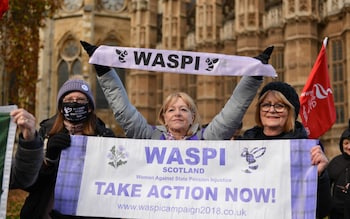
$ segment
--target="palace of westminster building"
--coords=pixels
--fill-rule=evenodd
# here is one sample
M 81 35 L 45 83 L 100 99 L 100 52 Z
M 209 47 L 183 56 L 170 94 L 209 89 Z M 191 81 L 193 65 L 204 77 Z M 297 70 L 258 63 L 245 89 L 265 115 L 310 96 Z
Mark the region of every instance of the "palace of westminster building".
M 63 6 L 41 32 L 41 41 L 43 48 L 40 55 L 36 99 L 36 116 L 38 122 L 55 114 L 56 110 L 56 98 L 59 87 L 70 77 L 79 75 L 90 84 L 94 92 L 98 116 L 119 135 L 123 135 L 122 131 L 114 119 L 112 113 L 96 80 L 96 73 L 79 41 L 83 40 L 95 45 L 104 45 L 217 53 L 230 55 L 255 56 L 262 52 L 267 46 L 273 45 L 274 49 L 269 63 L 273 66 L 278 74 L 277 78 L 265 77 L 264 83 L 275 80 L 290 83 L 300 95 L 321 47 L 324 38 L 328 36 L 327 52 L 329 71 L 338 119 L 331 129 L 321 137 L 327 155 L 330 159 L 340 152 L 338 144 L 340 135 L 349 124 L 350 80 L 350 48 L 350 17 L 350 0 L 63 0 Z M 130 100 L 151 124 L 157 124 L 157 114 L 165 96 L 174 91 L 183 91 L 189 93 L 196 101 L 203 124 L 208 123 L 219 112 L 230 96 L 240 77 L 236 76 L 209 76 L 152 72 L 128 69 L 117 69 L 126 88 Z M 254 112 L 256 100 L 254 100 L 244 118 L 242 131 L 255 125 Z

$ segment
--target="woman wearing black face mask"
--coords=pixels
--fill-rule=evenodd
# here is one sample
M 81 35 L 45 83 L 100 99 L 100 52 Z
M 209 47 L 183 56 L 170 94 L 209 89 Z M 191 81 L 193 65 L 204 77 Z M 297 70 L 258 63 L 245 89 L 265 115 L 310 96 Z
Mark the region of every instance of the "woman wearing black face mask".
M 88 135 L 93 136 L 116 137 L 110 129 L 106 128 L 104 123 L 95 115 L 95 102 L 89 86 L 85 81 L 77 79 L 73 79 L 65 82 L 60 89 L 57 96 L 57 114 L 53 117 L 43 121 L 40 124 L 39 137 L 47 140 L 45 158 L 37 179 L 33 186 L 26 189 L 29 194 L 21 210 L 21 219 L 71 218 L 91 218 L 89 217 L 78 217 L 63 215 L 53 209 L 53 197 L 60 155 L 61 151 L 70 146 L 70 135 Z

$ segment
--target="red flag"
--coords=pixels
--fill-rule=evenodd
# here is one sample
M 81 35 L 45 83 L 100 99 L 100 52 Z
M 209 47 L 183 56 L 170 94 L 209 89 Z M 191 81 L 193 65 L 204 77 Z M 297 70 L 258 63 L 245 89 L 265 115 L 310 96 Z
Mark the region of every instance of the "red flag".
M 2 18 L 3 14 L 8 10 L 9 6 L 9 1 L 7 0 L 0 0 L 0 18 Z
M 308 133 L 309 138 L 318 138 L 322 135 L 332 127 L 336 120 L 336 113 L 333 94 L 330 84 L 327 61 L 326 50 L 327 38 L 325 38 L 322 47 L 315 63 L 312 69 L 306 84 L 303 89 L 300 98 L 300 103 L 301 107 L 300 114 L 302 122 L 306 129 Z

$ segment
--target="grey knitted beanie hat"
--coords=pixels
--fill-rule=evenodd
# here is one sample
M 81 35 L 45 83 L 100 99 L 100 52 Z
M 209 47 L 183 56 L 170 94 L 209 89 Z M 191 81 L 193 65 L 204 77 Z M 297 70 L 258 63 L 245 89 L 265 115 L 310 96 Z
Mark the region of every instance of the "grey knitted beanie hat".
M 89 101 L 89 103 L 93 110 L 95 109 L 95 103 L 90 87 L 84 80 L 76 79 L 70 79 L 72 80 L 67 80 L 61 87 L 58 93 L 57 98 L 57 103 L 58 109 L 60 109 L 63 98 L 65 96 L 69 93 L 73 92 L 74 91 L 78 91 L 85 94 L 87 97 Z

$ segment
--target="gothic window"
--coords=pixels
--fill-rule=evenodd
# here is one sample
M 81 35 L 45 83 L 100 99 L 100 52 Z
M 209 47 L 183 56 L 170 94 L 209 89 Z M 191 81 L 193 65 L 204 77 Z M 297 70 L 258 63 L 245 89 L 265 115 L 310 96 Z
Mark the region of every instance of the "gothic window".
M 240 14 L 239 17 L 239 26 L 240 28 L 244 28 L 244 14 Z
M 336 123 L 342 123 L 346 122 L 348 117 L 346 109 L 347 109 L 347 97 L 345 97 L 347 88 L 346 89 L 345 74 L 345 68 L 344 70 L 345 61 L 343 48 L 343 44 L 341 39 L 335 39 L 331 41 L 331 61 L 330 59 L 331 68 L 332 84 L 335 104 L 337 116 Z
M 315 12 L 317 9 L 316 10 L 317 4 L 316 6 L 316 1 L 311 1 L 311 12 Z M 322 13 L 322 7 L 323 3 L 321 2 L 319 3 L 320 11 L 319 9 L 320 13 Z
M 209 27 L 213 26 L 213 14 L 214 14 L 213 10 L 213 6 L 209 4 L 208 4 L 206 8 L 206 21 L 205 23 L 207 27 Z
M 265 0 L 265 11 L 268 11 L 269 9 L 278 5 L 281 5 L 282 4 L 282 0 Z
M 64 10 L 68 12 L 73 12 L 78 10 L 82 7 L 83 3 L 83 0 L 63 0 L 63 5 L 62 3 L 63 9 Z
M 104 10 L 112 12 L 119 11 L 125 7 L 125 1 L 123 0 L 100 0 L 99 3 L 99 4 Z
M 186 20 L 187 24 L 187 29 L 188 27 L 187 33 L 194 32 L 195 30 L 195 26 L 196 14 L 195 16 L 196 10 L 196 2 L 195 0 L 191 0 L 191 1 L 187 3 L 187 16 Z
M 58 91 L 60 88 L 67 79 L 68 81 L 69 76 L 68 63 L 63 60 L 59 63 L 58 68 L 58 86 L 57 84 Z
M 81 64 L 80 60 L 77 59 L 73 61 L 72 66 L 72 73 L 73 75 L 77 74 L 77 75 L 81 74 Z
M 213 33 L 215 33 L 215 27 L 213 23 L 213 7 L 212 5 L 208 5 L 207 7 L 206 16 L 206 20 L 205 25 L 206 23 L 206 28 L 207 36 L 205 36 L 209 39 L 213 39 Z
M 188 85 L 187 83 L 188 90 L 188 94 L 194 99 L 198 98 L 197 97 L 197 79 L 196 75 L 188 75 L 187 77 Z
M 271 56 L 270 62 L 272 66 L 274 66 L 275 69 L 278 76 L 278 80 L 280 81 L 284 81 L 284 51 L 283 53 L 284 48 L 281 47 L 277 48 L 275 47 L 273 52 Z
M 251 26 L 255 26 L 256 22 L 255 23 L 256 14 L 253 12 L 252 12 L 248 14 L 248 25 Z
M 288 4 L 289 8 L 288 6 L 289 9 L 287 10 L 291 13 L 294 13 L 295 11 L 295 0 L 289 0 Z
M 81 62 L 79 57 L 80 53 L 80 45 L 78 41 L 72 38 L 68 38 L 63 44 L 63 46 L 61 47 L 59 56 L 57 72 L 58 73 L 57 78 L 58 78 L 57 91 L 58 91 L 65 81 L 69 79 L 71 76 L 76 75 L 81 75 L 82 70 L 81 66 Z
M 307 11 L 308 7 L 308 2 L 305 0 L 300 0 L 299 5 L 300 3 L 299 10 L 302 11 Z
M 223 13 L 223 18 L 224 16 L 223 20 L 224 22 L 229 20 L 233 20 L 235 16 L 235 9 L 234 11 L 235 1 L 233 0 L 224 0 L 223 3 L 222 9 Z
M 156 109 L 157 113 L 160 109 L 162 105 L 163 101 L 163 74 L 156 74 L 156 81 L 157 85 L 156 92 L 156 96 L 157 100 L 156 101 L 157 104 Z
M 80 45 L 78 41 L 74 39 L 67 39 L 64 43 L 62 48 L 61 50 L 61 54 L 62 58 L 66 60 L 71 61 L 75 60 L 79 55 L 80 49 Z
M 162 18 L 163 20 L 163 15 L 161 14 L 157 14 L 157 43 L 163 42 L 162 41 L 162 31 L 163 23 Z

